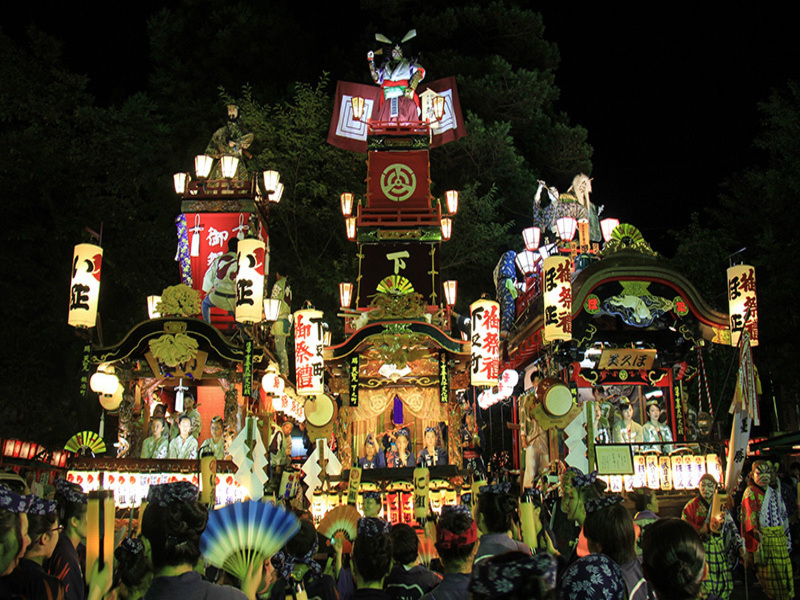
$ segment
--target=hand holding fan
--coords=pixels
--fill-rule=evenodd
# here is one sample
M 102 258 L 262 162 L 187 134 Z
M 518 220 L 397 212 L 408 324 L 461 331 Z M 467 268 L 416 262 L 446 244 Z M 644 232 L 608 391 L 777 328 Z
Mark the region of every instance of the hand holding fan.
M 281 508 L 256 501 L 248 501 L 228 505 L 210 512 L 207 526 L 201 538 L 200 548 L 207 561 L 214 566 L 221 568 L 243 581 L 252 565 L 264 562 L 284 546 L 299 530 L 299 522 L 294 515 Z

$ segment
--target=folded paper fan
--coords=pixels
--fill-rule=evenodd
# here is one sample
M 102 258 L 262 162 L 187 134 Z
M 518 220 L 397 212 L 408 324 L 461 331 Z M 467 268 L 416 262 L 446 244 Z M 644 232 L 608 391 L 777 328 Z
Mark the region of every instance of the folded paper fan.
M 434 540 L 423 533 L 425 532 L 417 531 L 420 541 L 418 553 L 420 561 L 427 567 L 430 567 L 431 563 L 434 559 L 439 558 L 434 544 Z
M 299 523 L 296 517 L 282 508 L 256 501 L 248 501 L 228 505 L 210 512 L 207 526 L 201 538 L 200 547 L 202 553 L 210 564 L 223 569 L 243 581 L 252 565 L 262 563 L 283 547 L 285 543 L 299 531 Z
M 357 533 L 357 526 L 358 520 L 361 516 L 355 507 L 350 505 L 341 505 L 330 510 L 320 522 L 316 530 L 326 537 L 333 539 L 336 534 L 341 532 L 348 541 L 354 541 Z
M 87 450 L 94 454 L 104 453 L 106 450 L 106 444 L 100 435 L 92 431 L 84 431 L 75 434 L 69 439 L 64 448 L 68 451 L 79 453 L 83 453 Z

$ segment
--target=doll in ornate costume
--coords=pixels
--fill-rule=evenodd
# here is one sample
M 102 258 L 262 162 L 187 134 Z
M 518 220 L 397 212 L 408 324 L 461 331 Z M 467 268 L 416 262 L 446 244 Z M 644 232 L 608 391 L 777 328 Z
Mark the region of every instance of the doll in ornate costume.
M 398 120 L 402 122 L 418 121 L 420 113 L 420 103 L 416 91 L 417 86 L 424 76 L 425 71 L 416 61 L 405 57 L 401 46 L 417 35 L 415 30 L 410 30 L 403 38 L 399 44 L 394 44 L 391 50 L 390 57 L 379 67 L 375 66 L 374 51 L 369 51 L 367 57 L 370 71 L 373 81 L 382 87 L 381 104 L 377 115 L 373 120 L 382 121 Z M 376 40 L 391 47 L 393 42 L 381 34 L 376 34 Z
M 647 402 L 648 422 L 642 426 L 644 442 L 673 442 L 671 430 L 664 424 L 659 421 L 661 410 L 659 406 L 658 401 L 654 399 Z M 672 445 L 658 445 L 642 449 L 654 449 L 665 454 L 669 454 L 672 450 Z
M 465 421 L 461 431 L 461 445 L 463 453 L 464 464 L 464 468 L 472 470 L 476 480 L 487 479 L 486 470 L 482 454 L 483 441 L 481 433 L 476 426 L 474 413 L 468 411 L 465 417 Z
M 791 546 L 789 531 L 788 514 L 780 492 L 780 483 L 776 476 L 777 468 L 764 460 L 758 460 L 753 463 L 749 482 L 742 499 L 742 520 L 746 553 L 746 565 L 755 565 L 756 574 L 768 598 L 775 600 L 788 600 L 794 597 L 793 573 L 789 553 Z
M 613 438 L 615 443 L 631 443 L 643 441 L 643 430 L 641 425 L 633 421 L 633 408 L 628 398 L 623 396 L 620 398 L 619 411 L 622 419 L 616 422 L 613 428 Z

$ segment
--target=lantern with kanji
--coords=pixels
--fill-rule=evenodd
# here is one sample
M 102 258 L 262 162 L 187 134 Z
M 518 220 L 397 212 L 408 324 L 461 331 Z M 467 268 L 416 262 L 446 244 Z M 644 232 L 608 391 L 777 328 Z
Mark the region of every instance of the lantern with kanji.
M 75 327 L 94 327 L 96 322 L 103 251 L 101 247 L 91 244 L 79 244 L 75 246 L 72 265 L 70 291 L 68 324 Z
M 746 265 L 736 265 L 727 270 L 729 308 L 729 320 L 731 335 L 731 345 L 737 346 L 742 330 L 746 327 L 750 334 L 750 346 L 758 346 L 758 319 L 755 274 L 754 266 Z
M 322 351 L 323 347 L 323 313 L 319 310 L 305 309 L 296 312 L 294 316 L 295 342 L 296 392 L 301 395 L 313 395 L 323 393 L 323 380 L 324 368 Z
M 499 370 L 499 348 L 500 308 L 498 302 L 482 299 L 474 302 L 470 305 L 472 330 L 471 349 L 471 386 L 494 386 L 498 384 Z
M 237 322 L 248 323 L 256 323 L 262 321 L 263 313 L 265 252 L 265 243 L 257 239 L 244 239 L 239 242 L 238 249 L 238 270 L 236 280 L 236 291 L 235 318 Z
M 556 255 L 547 257 L 543 262 L 542 277 L 542 285 L 544 305 L 544 324 L 543 337 L 546 342 L 572 339 L 572 304 L 571 267 L 569 258 Z

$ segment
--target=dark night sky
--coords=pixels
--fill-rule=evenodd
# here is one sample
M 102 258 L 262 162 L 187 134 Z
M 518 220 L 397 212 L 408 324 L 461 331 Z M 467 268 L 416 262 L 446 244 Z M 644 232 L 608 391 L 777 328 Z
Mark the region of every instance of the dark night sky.
M 657 248 L 667 250 L 660 241 L 670 228 L 678 228 L 687 221 L 689 213 L 713 202 L 721 180 L 753 161 L 752 140 L 758 126 L 757 102 L 766 98 L 771 88 L 783 86 L 791 77 L 798 77 L 800 50 L 793 22 L 778 10 L 665 5 L 661 12 L 648 5 L 634 10 L 611 9 L 596 3 L 577 12 L 561 3 L 534 8 L 543 13 L 546 39 L 559 45 L 562 59 L 556 78 L 561 91 L 560 106 L 573 120 L 587 128 L 594 151 L 594 202 L 606 205 L 606 214 L 635 224 Z M 82 17 L 71 3 L 55 4 L 48 13 L 36 2 L 21 6 L 13 27 L 4 22 L 3 30 L 15 36 L 28 21 L 63 40 L 67 67 L 90 75 L 92 92 L 100 98 L 123 98 L 126 93 L 144 88 L 147 62 L 146 18 L 155 8 L 146 2 L 105 3 Z M 346 27 L 327 24 L 320 41 L 352 31 L 354 20 L 351 11 Z M 417 43 L 424 50 L 424 39 Z

